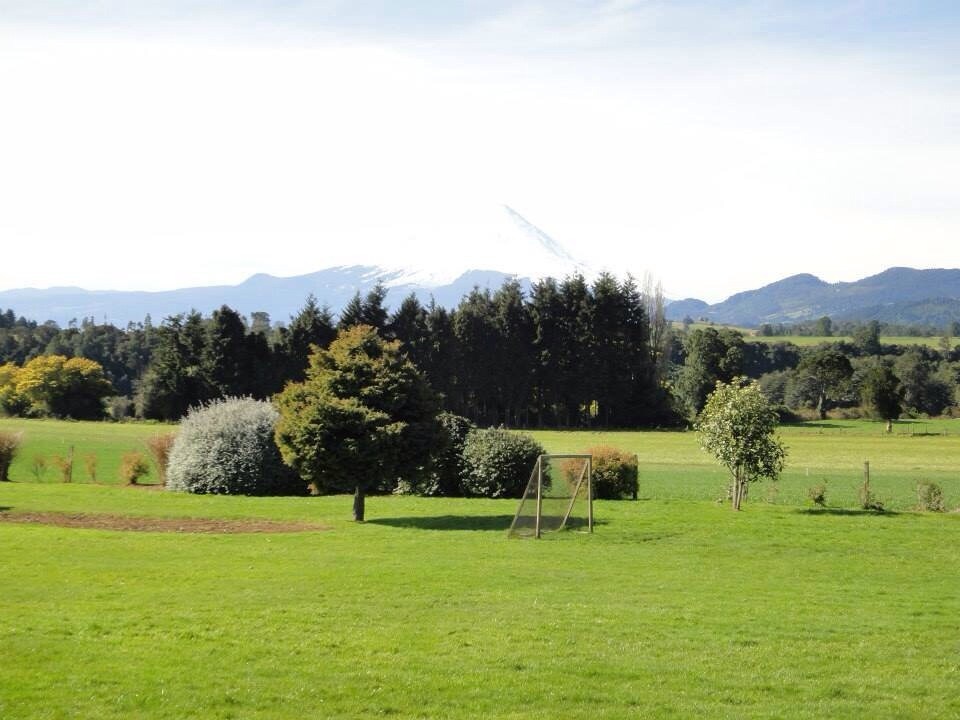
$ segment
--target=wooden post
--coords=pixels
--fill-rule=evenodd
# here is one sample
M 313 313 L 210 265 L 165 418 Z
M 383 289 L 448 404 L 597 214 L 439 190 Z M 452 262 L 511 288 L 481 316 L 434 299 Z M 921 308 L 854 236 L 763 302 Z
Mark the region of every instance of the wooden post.
M 541 533 L 540 529 L 541 523 L 542 501 L 542 456 L 538 456 L 537 465 L 537 506 L 535 526 L 535 537 L 540 539 Z
M 587 489 L 588 501 L 588 529 L 591 534 L 593 531 L 593 511 L 592 502 L 593 498 L 592 491 L 592 456 L 588 457 L 587 476 L 588 485 Z
M 869 461 L 864 461 L 864 481 L 865 485 L 869 485 L 870 479 L 870 468 Z
M 67 462 L 66 482 L 72 483 L 73 466 L 74 458 L 74 447 L 72 444 L 69 448 Z

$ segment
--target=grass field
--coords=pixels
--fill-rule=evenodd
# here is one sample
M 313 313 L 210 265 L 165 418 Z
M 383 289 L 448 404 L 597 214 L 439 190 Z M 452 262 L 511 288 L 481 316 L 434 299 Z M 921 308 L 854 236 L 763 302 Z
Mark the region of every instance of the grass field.
M 10 475 L 13 480 L 39 481 L 33 470 L 34 461 L 39 455 L 48 465 L 39 482 L 60 482 L 60 474 L 53 461 L 54 456 L 66 457 L 72 447 L 74 451 L 73 482 L 90 481 L 85 464 L 85 458 L 90 455 L 96 456 L 96 477 L 98 482 L 116 484 L 122 456 L 126 453 L 136 451 L 150 458 L 145 442 L 152 437 L 176 431 L 176 426 L 163 424 L 133 423 L 82 422 L 49 420 L 25 420 L 13 418 L 0 418 L 0 431 L 23 433 L 24 443 L 11 468 Z M 144 483 L 156 482 L 156 471 L 152 468 Z
M 391 716 L 417 718 L 833 717 L 926 718 L 960 716 L 960 585 L 954 573 L 960 516 L 846 514 L 755 504 L 739 515 L 713 503 L 689 501 L 597 502 L 595 535 L 566 534 L 539 541 L 508 540 L 505 535 L 514 501 L 372 498 L 367 524 L 348 523 L 349 498 L 240 498 L 183 496 L 121 487 L 12 483 L 0 487 L 0 505 L 14 512 L 33 510 L 95 511 L 138 515 L 304 519 L 326 524 L 326 531 L 272 535 L 198 535 L 82 530 L 0 523 L 3 599 L 0 627 L 0 718 L 274 718 Z
M 696 322 L 688 326 L 690 330 L 711 328 L 718 329 L 729 329 L 742 333 L 747 341 L 771 343 L 786 342 L 802 347 L 816 346 L 824 343 L 852 342 L 853 338 L 849 336 L 812 336 L 798 335 L 776 336 L 762 336 L 756 334 L 756 329 L 729 325 L 724 325 L 701 322 Z M 909 346 L 922 345 L 934 348 L 939 348 L 942 338 L 938 336 L 927 337 L 909 336 L 881 336 L 880 341 L 883 345 L 898 345 Z M 953 348 L 960 346 L 960 338 L 954 336 L 950 341 Z M 682 324 L 673 320 L 672 324 L 675 329 L 683 328 Z
M 777 483 L 760 483 L 750 489 L 751 499 L 779 504 L 800 505 L 806 503 L 808 487 L 819 483 L 826 484 L 828 505 L 839 507 L 855 507 L 866 461 L 870 463 L 871 487 L 888 508 L 906 510 L 916 505 L 916 484 L 921 481 L 932 481 L 941 485 L 951 508 L 960 506 L 960 419 L 895 422 L 891 435 L 884 432 L 884 424 L 879 422 L 830 420 L 781 427 L 780 435 L 788 451 L 786 469 Z M 663 500 L 684 499 L 707 500 L 722 496 L 727 481 L 725 472 L 708 454 L 699 451 L 696 434 L 692 432 L 565 432 L 540 431 L 533 433 L 549 452 L 579 452 L 596 445 L 611 445 L 639 456 L 640 494 L 642 498 Z
M 801 347 L 815 346 L 825 343 L 852 342 L 853 338 L 849 336 L 772 336 L 766 337 L 757 335 L 746 338 L 752 341 L 772 343 L 781 342 L 789 342 Z M 942 339 L 941 337 L 898 336 L 880 336 L 881 345 L 924 346 L 939 349 Z M 955 348 L 960 346 L 960 338 L 950 338 L 951 346 Z
M 603 440 L 641 455 L 641 502 L 597 502 L 595 534 L 559 534 L 537 541 L 505 538 L 516 501 L 376 497 L 368 500 L 368 523 L 348 523 L 350 498 L 249 498 L 193 496 L 117 486 L 26 481 L 0 484 L 3 513 L 50 511 L 138 516 L 309 521 L 327 528 L 307 533 L 215 535 L 79 529 L 0 522 L 0 668 L 0 718 L 361 718 L 552 718 L 705 717 L 736 718 L 960 718 L 960 582 L 956 575 L 960 514 L 865 513 L 843 507 L 841 485 L 857 483 L 865 451 L 877 465 L 874 482 L 905 508 L 913 502 L 911 485 L 920 475 L 941 480 L 955 498 L 959 437 L 947 420 L 923 428 L 943 435 L 884 434 L 873 424 L 833 422 L 783 429 L 793 461 L 774 505 L 756 491 L 739 515 L 711 501 L 724 481 L 688 433 L 537 433 L 552 451 L 575 450 Z M 149 436 L 157 428 L 94 424 L 101 454 Z M 827 478 L 832 509 L 816 510 L 787 501 L 806 490 L 805 466 Z M 26 448 L 55 446 L 58 423 L 25 423 Z M 63 423 L 79 449 L 85 423 Z

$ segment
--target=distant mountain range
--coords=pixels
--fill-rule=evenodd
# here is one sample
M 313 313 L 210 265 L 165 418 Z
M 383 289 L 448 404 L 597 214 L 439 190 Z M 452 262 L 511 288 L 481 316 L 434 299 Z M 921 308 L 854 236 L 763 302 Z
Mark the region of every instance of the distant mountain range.
M 206 315 L 224 304 L 247 316 L 254 312 L 268 312 L 273 321 L 285 322 L 301 308 L 310 294 L 336 314 L 357 292 L 365 294 L 379 282 L 388 289 L 387 307 L 395 307 L 411 292 L 425 305 L 432 299 L 444 307 L 453 307 L 475 287 L 497 289 L 507 278 L 516 277 L 526 292 L 533 279 L 546 276 L 563 277 L 574 272 L 592 275 L 587 266 L 574 258 L 561 244 L 508 205 L 479 206 L 458 219 L 459 225 L 453 228 L 442 225 L 421 229 L 405 243 L 420 242 L 447 250 L 436 253 L 431 267 L 393 267 L 368 264 L 331 267 L 290 278 L 257 273 L 238 285 L 195 287 L 156 292 L 134 291 L 88 290 L 77 287 L 29 288 L 0 291 L 0 309 L 12 308 L 16 315 L 40 322 L 52 320 L 61 325 L 86 318 L 119 326 L 141 321 L 149 314 L 156 324 L 165 317 L 196 310 Z M 446 237 L 459 237 L 459 243 L 446 242 Z
M 88 317 L 119 326 L 141 321 L 149 314 L 156 324 L 166 317 L 195 309 L 206 315 L 225 304 L 246 316 L 254 312 L 268 312 L 273 321 L 286 321 L 303 306 L 309 294 L 314 294 L 321 305 L 327 304 L 335 314 L 358 292 L 365 294 L 380 281 L 388 288 L 387 305 L 395 307 L 412 291 L 425 306 L 433 298 L 440 306 L 453 307 L 475 287 L 496 289 L 511 275 L 502 272 L 474 270 L 465 272 L 451 282 L 434 286 L 408 281 L 403 271 L 390 271 L 376 266 L 334 267 L 308 274 L 283 278 L 259 273 L 236 286 L 209 286 L 157 292 L 115 291 L 93 291 L 69 287 L 0 291 L 0 308 L 12 308 L 16 315 L 39 321 L 53 320 L 61 325 Z M 530 289 L 530 279 L 521 278 L 520 282 L 525 291 Z
M 916 269 L 896 267 L 854 282 L 828 283 L 810 274 L 798 274 L 760 288 L 736 294 L 722 302 L 712 305 L 697 299 L 688 299 L 672 302 L 667 307 L 668 318 L 675 320 L 704 318 L 718 323 L 754 327 L 767 323 L 796 323 L 828 316 L 836 321 L 853 320 L 941 326 L 960 318 L 960 269 Z

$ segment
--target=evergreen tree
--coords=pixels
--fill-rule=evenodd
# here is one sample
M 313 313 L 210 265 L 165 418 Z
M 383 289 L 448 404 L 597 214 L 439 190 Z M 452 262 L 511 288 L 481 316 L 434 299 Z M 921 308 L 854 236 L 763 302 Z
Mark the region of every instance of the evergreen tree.
M 401 351 L 399 341 L 385 342 L 372 327 L 360 325 L 343 331 L 327 350 L 317 350 L 311 357 L 306 379 L 301 383 L 290 383 L 277 398 L 281 417 L 276 430 L 276 440 L 286 462 L 318 489 L 328 492 L 354 491 L 354 520 L 363 521 L 365 494 L 374 490 L 392 490 L 401 478 L 415 485 L 427 468 L 441 438 L 436 419 L 439 408 L 438 399 L 423 376 Z

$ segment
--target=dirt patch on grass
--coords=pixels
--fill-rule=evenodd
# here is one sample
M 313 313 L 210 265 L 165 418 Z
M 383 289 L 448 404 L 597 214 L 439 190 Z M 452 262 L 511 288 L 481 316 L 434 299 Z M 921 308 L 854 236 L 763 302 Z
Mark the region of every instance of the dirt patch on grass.
M 328 530 L 327 526 L 304 522 L 286 522 L 256 519 L 168 518 L 87 513 L 1 511 L 0 522 L 31 524 L 41 524 L 72 528 L 126 531 L 220 534 L 252 533 L 284 533 Z

